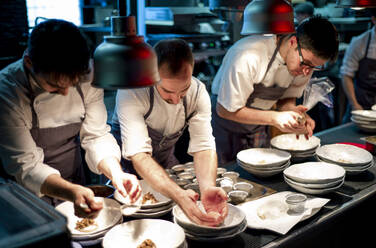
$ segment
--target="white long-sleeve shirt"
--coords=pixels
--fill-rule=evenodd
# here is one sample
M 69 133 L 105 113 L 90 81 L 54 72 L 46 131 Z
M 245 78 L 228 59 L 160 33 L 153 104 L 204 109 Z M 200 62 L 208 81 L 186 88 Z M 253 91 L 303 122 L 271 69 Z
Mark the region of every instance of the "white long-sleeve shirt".
M 1 161 L 7 173 L 14 176 L 19 183 L 41 197 L 40 187 L 50 174 L 60 174 L 57 170 L 44 163 L 44 154 L 43 149 L 37 146 L 32 137 L 30 131 L 32 127 L 32 113 L 29 92 L 27 84 L 31 83 L 33 91 L 36 95 L 33 105 L 37 115 L 40 128 L 52 128 L 78 122 L 85 116 L 80 132 L 81 146 L 86 150 L 86 161 L 92 172 L 99 173 L 97 166 L 101 160 L 107 157 L 114 156 L 120 159 L 120 150 L 113 136 L 109 133 L 110 128 L 106 123 L 107 118 L 106 109 L 103 100 L 103 90 L 92 87 L 90 82 L 82 82 L 81 87 L 84 97 L 84 105 L 78 91 L 74 88 L 70 88 L 67 96 L 52 94 L 43 90 L 30 78 L 25 74 L 21 60 L 10 65 L 0 72 L 0 151 Z
M 145 121 L 144 116 L 148 111 L 150 107 L 150 101 L 149 88 L 144 88 L 128 90 L 118 90 L 116 101 L 115 114 L 114 112 L 113 122 L 119 124 L 121 129 L 122 149 L 122 154 L 124 158 L 128 159 L 139 152 L 152 153 L 151 139 L 148 133 L 147 126 L 165 135 L 171 135 L 181 130 L 185 123 L 185 113 L 182 99 L 178 105 L 168 103 L 161 98 L 156 87 L 154 85 L 154 107 L 149 117 Z M 192 154 L 196 152 L 210 149 L 215 151 L 215 144 L 211 124 L 211 107 L 210 98 L 205 88 L 205 85 L 196 78 L 192 77 L 192 83 L 186 94 L 188 117 L 194 110 L 196 112 L 189 121 L 189 129 L 190 138 L 188 150 L 188 154 Z M 195 101 L 198 84 L 201 84 L 198 95 L 197 101 Z
M 300 97 L 312 74 L 305 76 L 301 76 L 293 77 L 288 71 L 284 60 L 278 52 L 273 63 L 268 72 L 263 82 L 262 81 L 269 62 L 277 45 L 275 35 L 268 37 L 267 36 L 248 36 L 240 40 L 231 47 L 225 56 L 221 65 L 214 79 L 212 86 L 212 93 L 218 96 L 217 100 L 227 111 L 234 112 L 245 106 L 250 95 L 253 93 L 255 84 L 262 83 L 267 87 L 271 87 L 275 85 L 280 87 L 287 88 L 281 99 L 295 97 Z M 271 108 L 275 102 L 262 99 L 257 100 L 254 107 L 266 110 Z

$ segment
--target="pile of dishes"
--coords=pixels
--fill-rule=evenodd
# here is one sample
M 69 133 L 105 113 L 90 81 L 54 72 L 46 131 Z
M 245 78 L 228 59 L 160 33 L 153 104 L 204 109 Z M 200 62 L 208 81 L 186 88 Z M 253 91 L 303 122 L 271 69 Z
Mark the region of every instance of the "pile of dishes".
M 67 217 L 67 226 L 71 234 L 72 240 L 80 242 L 90 241 L 101 240 L 106 233 L 115 225 L 121 223 L 123 219 L 120 210 L 120 204 L 116 201 L 112 199 L 99 197 L 95 197 L 95 201 L 101 201 L 103 204 L 103 209 L 99 213 L 97 217 L 93 219 L 94 223 L 88 224 L 84 228 L 77 226 L 77 223 L 85 221 L 81 218 L 77 217 L 74 213 L 74 206 L 72 202 L 66 201 L 56 206 L 56 210 L 58 211 Z
M 142 189 L 142 195 L 136 205 L 139 204 L 139 207 L 132 212 L 124 206 L 122 210 L 123 215 L 138 218 L 156 218 L 164 215 L 168 213 L 172 210 L 174 204 L 171 199 L 156 191 L 144 180 L 140 180 L 140 185 Z M 126 199 L 116 190 L 114 194 L 114 198 L 123 204 L 129 205 L 129 201 Z M 146 195 L 154 197 L 156 201 L 155 203 L 150 202 L 150 200 L 146 200 Z
M 241 233 L 246 229 L 247 225 L 246 217 L 244 212 L 235 206 L 228 204 L 228 214 L 224 221 L 224 223 L 217 227 L 212 227 L 199 225 L 194 223 L 187 217 L 179 206 L 175 206 L 173 210 L 174 222 L 184 229 L 187 238 L 194 240 L 200 241 L 215 242 L 227 240 L 232 238 Z M 198 204 L 199 208 L 203 211 L 203 205 L 199 200 Z
M 355 123 L 358 128 L 363 131 L 367 132 L 376 133 L 376 111 L 370 110 L 355 110 L 351 112 L 352 114 L 351 119 L 353 123 Z
M 177 225 L 169 221 L 157 219 L 140 219 L 126 222 L 115 226 L 103 237 L 103 247 L 106 248 L 141 247 L 153 247 L 151 246 L 139 246 L 145 242 L 152 243 L 157 247 L 171 247 L 184 248 L 188 247 L 185 239 L 185 235 L 183 229 Z
M 340 166 L 333 164 L 325 162 L 307 162 L 305 163 L 295 164 L 284 170 L 284 179 L 287 184 L 296 190 L 304 193 L 311 194 L 325 194 L 333 191 L 341 187 L 344 182 L 345 174 L 345 170 Z
M 318 137 L 312 136 L 307 140 L 303 134 L 299 135 L 297 139 L 297 134 L 283 134 L 275 137 L 271 139 L 271 147 L 281 150 L 289 152 L 292 156 L 291 161 L 303 161 L 309 158 L 314 156 L 316 150 L 320 145 L 320 140 Z
M 275 175 L 280 173 L 290 165 L 290 161 L 291 155 L 287 152 L 275 149 L 269 148 L 252 148 L 241 151 L 237 154 L 237 164 L 245 170 L 256 176 L 262 177 L 266 177 Z
M 323 161 L 331 163 L 336 164 L 343 167 L 348 175 L 353 175 L 358 174 L 369 169 L 374 163 L 373 157 L 371 153 L 366 150 L 352 145 L 344 144 L 331 144 L 329 145 L 325 145 L 321 147 L 316 150 L 317 159 Z

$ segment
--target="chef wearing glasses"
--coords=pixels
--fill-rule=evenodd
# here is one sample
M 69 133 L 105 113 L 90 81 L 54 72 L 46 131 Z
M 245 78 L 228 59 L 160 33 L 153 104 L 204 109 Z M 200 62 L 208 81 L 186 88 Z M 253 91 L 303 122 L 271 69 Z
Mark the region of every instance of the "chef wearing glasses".
M 244 37 L 231 47 L 225 56 L 222 64 L 215 77 L 212 86 L 213 117 L 212 121 L 213 131 L 216 141 L 219 164 L 235 160 L 237 153 L 241 150 L 254 147 L 267 147 L 270 141 L 267 130 L 267 126 L 273 126 L 286 133 L 306 134 L 306 137 L 312 136 L 315 123 L 306 113 L 306 108 L 301 105 L 296 106 L 296 98 L 300 97 L 314 70 L 321 70 L 326 62 L 335 60 L 338 52 L 338 35 L 334 26 L 327 20 L 319 16 L 314 16 L 300 23 L 295 34 L 281 36 L 277 35 L 269 36 L 255 35 Z M 270 110 L 276 104 L 277 110 Z

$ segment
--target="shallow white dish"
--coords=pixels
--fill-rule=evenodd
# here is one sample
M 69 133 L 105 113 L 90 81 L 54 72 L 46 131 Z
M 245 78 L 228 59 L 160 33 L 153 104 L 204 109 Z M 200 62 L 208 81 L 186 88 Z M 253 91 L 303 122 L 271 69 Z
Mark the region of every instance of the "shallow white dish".
M 184 213 L 181 208 L 177 204 L 173 209 L 173 215 L 176 219 L 177 223 L 185 229 L 190 230 L 195 233 L 210 233 L 214 234 L 215 233 L 219 234 L 222 232 L 238 227 L 245 219 L 245 215 L 242 210 L 233 205 L 228 204 L 228 214 L 225 219 L 223 224 L 217 227 L 202 226 L 192 222 Z M 199 200 L 197 203 L 200 209 L 203 211 L 203 205 Z
M 358 117 L 363 117 L 361 118 L 367 119 L 371 121 L 376 121 L 376 112 L 371 110 L 354 110 L 350 112 L 352 113 L 351 114 Z
M 157 247 L 184 247 L 185 237 L 185 233 L 181 227 L 169 221 L 162 220 L 158 219 L 141 219 L 127 222 L 117 225 L 107 232 L 103 240 L 103 248 L 115 248 L 132 247 L 136 247 L 142 243 L 145 239 L 149 239 L 153 241 Z
M 318 137 L 312 136 L 307 140 L 304 136 L 305 135 L 300 135 L 298 140 L 296 137 L 296 134 L 283 134 L 275 137 L 271 139 L 271 146 L 279 149 L 293 152 L 306 151 L 313 149 L 314 149 L 320 145 L 320 140 Z
M 289 167 L 283 171 L 284 175 L 293 180 L 302 183 L 328 183 L 333 181 L 337 181 L 345 176 L 345 169 L 340 166 L 331 163 L 323 162 L 305 162 L 307 163 L 294 164 Z
M 354 124 L 363 125 L 367 125 L 376 126 L 376 121 L 371 121 L 360 118 L 355 116 L 351 116 L 350 118 L 352 122 L 356 123 Z
M 264 172 L 273 171 L 281 171 L 289 166 L 292 163 L 289 161 L 285 162 L 284 164 L 273 167 L 265 167 L 255 166 L 248 164 L 242 163 L 243 162 L 239 161 L 240 160 L 236 161 L 244 167 L 255 170 L 260 171 L 266 171 Z
M 302 187 L 302 186 L 297 184 L 293 181 L 286 178 L 285 177 L 285 182 L 290 186 L 296 190 L 303 193 L 316 195 L 325 194 L 332 192 L 339 188 L 343 185 L 344 181 L 344 180 L 339 183 L 339 184 L 332 187 L 326 188 L 312 188 Z
M 373 158 L 372 154 L 366 150 L 352 145 L 344 144 L 330 144 L 319 147 L 316 151 L 318 157 L 337 164 L 348 166 L 354 166 L 365 165 L 371 162 Z
M 68 221 L 67 226 L 73 237 L 79 237 L 84 238 L 91 235 L 96 233 L 101 232 L 115 225 L 122 219 L 122 215 L 120 211 L 120 204 L 112 199 L 99 197 L 95 197 L 96 201 L 103 201 L 103 209 L 99 212 L 98 216 L 94 220 L 98 227 L 88 232 L 82 232 L 76 229 L 76 222 L 83 219 L 74 215 L 74 206 L 72 202 L 66 201 L 58 205 L 55 209 L 61 213 L 66 216 Z
M 128 216 L 136 218 L 156 218 L 164 215 L 168 213 L 172 210 L 173 206 L 171 205 L 169 208 L 162 210 L 154 212 L 149 213 L 137 212 L 133 214 L 129 215 Z
M 297 185 L 303 187 L 315 189 L 322 189 L 329 188 L 337 186 L 343 182 L 344 178 L 337 180 L 332 182 L 319 184 L 311 183 L 303 183 L 297 182 L 292 179 L 287 177 L 288 176 L 284 176 L 284 180 L 292 182 Z
M 255 166 L 262 167 L 274 167 L 285 163 L 291 158 L 291 154 L 287 152 L 275 149 L 269 148 L 250 148 L 252 149 L 248 149 L 240 151 L 237 155 L 237 159 L 241 161 L 243 163 Z
M 241 167 L 248 172 L 256 176 L 261 177 L 268 177 L 279 174 L 289 166 L 290 166 L 290 162 L 288 161 L 287 163 L 280 167 L 275 169 L 266 170 L 262 170 L 252 167 L 243 164 L 238 161 L 239 166 Z
M 149 192 L 152 193 L 158 202 L 153 204 L 143 204 L 141 205 L 141 209 L 146 209 L 159 207 L 173 203 L 171 199 L 156 191 L 144 180 L 139 180 L 142 191 L 142 196 L 139 197 L 142 199 L 143 195 Z M 129 202 L 116 190 L 114 194 L 114 198 L 123 204 L 129 204 Z

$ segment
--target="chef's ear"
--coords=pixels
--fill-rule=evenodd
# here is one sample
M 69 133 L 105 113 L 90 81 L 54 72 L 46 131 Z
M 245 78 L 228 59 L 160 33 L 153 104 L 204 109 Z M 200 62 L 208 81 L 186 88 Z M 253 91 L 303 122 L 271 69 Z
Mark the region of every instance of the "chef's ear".
M 295 35 L 293 35 L 290 39 L 290 45 L 293 46 L 295 44 L 297 44 L 297 39 Z
M 30 55 L 25 54 L 23 57 L 24 63 L 26 67 L 30 70 L 32 69 L 32 62 L 30 57 L 28 56 Z

